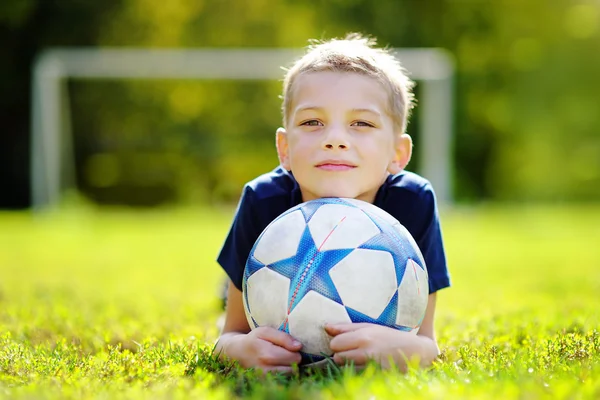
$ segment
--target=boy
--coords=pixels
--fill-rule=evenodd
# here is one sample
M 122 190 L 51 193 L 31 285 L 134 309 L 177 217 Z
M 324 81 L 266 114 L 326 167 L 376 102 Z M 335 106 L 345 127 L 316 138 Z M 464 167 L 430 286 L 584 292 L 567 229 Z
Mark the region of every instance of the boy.
M 428 366 L 439 354 L 434 331 L 434 315 L 437 290 L 450 286 L 434 194 L 429 182 L 416 174 L 404 171 L 412 153 L 412 139 L 405 132 L 409 113 L 413 106 L 412 83 L 398 62 L 386 50 L 374 48 L 374 41 L 350 34 L 345 40 L 333 40 L 309 47 L 308 52 L 286 72 L 283 90 L 283 127 L 276 131 L 276 145 L 280 167 L 248 183 L 245 187 L 230 231 L 217 260 L 229 276 L 225 322 L 216 350 L 221 356 L 236 360 L 244 367 L 254 367 L 267 371 L 291 372 L 293 364 L 300 361 L 301 344 L 288 334 L 269 327 L 260 327 L 251 331 L 244 313 L 241 290 L 242 278 L 246 260 L 255 241 L 266 226 L 283 212 L 303 202 L 322 197 L 345 197 L 367 201 L 385 210 L 401 222 L 413 236 L 421 249 L 428 269 L 430 293 L 425 317 L 417 335 L 373 324 L 348 324 L 328 325 L 324 328 L 332 338 L 330 343 L 335 363 L 353 362 L 358 367 L 373 358 L 385 368 L 393 364 L 404 370 L 407 361 L 417 356 L 422 366 Z

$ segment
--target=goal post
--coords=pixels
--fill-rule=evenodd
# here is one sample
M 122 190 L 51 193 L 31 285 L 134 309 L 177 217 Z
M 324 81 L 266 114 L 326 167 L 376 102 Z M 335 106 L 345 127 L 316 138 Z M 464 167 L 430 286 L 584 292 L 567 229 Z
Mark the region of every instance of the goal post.
M 283 78 L 282 68 L 304 53 L 302 49 L 269 49 L 265 48 L 231 49 L 158 49 L 124 48 L 53 48 L 43 51 L 36 59 L 32 69 L 31 122 L 31 204 L 34 209 L 43 209 L 58 203 L 63 189 L 67 184 L 74 184 L 74 160 L 70 122 L 70 109 L 66 82 L 69 78 L 90 79 L 169 79 L 274 80 Z M 401 48 L 391 50 L 400 60 L 412 79 L 419 82 L 420 90 L 418 113 L 420 118 L 419 144 L 418 148 L 420 163 L 419 173 L 430 180 L 436 192 L 440 206 L 452 203 L 452 184 L 453 90 L 454 68 L 453 59 L 446 50 L 434 48 Z

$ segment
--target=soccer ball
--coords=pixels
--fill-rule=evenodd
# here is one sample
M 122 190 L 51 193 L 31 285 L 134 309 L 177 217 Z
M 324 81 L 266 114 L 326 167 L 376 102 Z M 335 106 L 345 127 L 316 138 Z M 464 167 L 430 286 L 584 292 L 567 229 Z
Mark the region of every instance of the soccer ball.
M 409 232 L 392 216 L 372 204 L 354 199 L 323 198 L 303 203 L 286 211 L 265 228 L 252 248 L 245 267 L 242 287 L 244 309 L 251 329 L 263 326 L 269 326 L 288 333 L 303 344 L 301 365 L 320 361 L 333 354 L 328 344 L 331 339 L 324 329 L 326 323 L 368 322 L 416 333 L 424 317 L 428 296 L 428 275 L 421 252 Z

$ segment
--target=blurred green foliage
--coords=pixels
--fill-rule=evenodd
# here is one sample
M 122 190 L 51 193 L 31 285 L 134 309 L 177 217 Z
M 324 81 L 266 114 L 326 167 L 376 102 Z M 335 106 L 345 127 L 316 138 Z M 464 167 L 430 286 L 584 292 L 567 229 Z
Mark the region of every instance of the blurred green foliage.
M 159 4 L 152 0 L 119 0 L 96 2 L 77 0 L 5 0 L 0 6 L 0 27 L 11 34 L 3 40 L 13 45 L 0 51 L 5 60 L 24 51 L 34 52 L 48 46 L 225 47 L 303 47 L 309 38 L 329 38 L 357 30 L 377 37 L 380 44 L 395 47 L 440 47 L 448 49 L 456 58 L 455 171 L 455 195 L 462 202 L 486 199 L 509 200 L 579 201 L 600 200 L 600 115 L 597 95 L 600 91 L 600 0 L 458 1 L 364 0 L 328 1 L 271 0 L 241 1 L 170 0 Z M 182 81 L 71 81 L 70 88 L 79 187 L 90 197 L 104 203 L 154 204 L 166 201 L 201 202 L 235 201 L 244 182 L 276 166 L 273 138 L 280 121 L 279 100 L 280 82 Z M 29 73 L 3 62 L 2 75 L 26 80 Z M 408 128 L 419 146 L 416 121 Z M 418 170 L 418 159 L 409 166 Z M 15 92 L 19 87 L 2 84 Z

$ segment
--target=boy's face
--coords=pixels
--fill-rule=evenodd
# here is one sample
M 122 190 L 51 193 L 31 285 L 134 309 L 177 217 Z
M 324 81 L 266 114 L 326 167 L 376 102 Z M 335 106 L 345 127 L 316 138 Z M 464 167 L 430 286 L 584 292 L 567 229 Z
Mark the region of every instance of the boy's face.
M 295 82 L 287 129 L 278 129 L 277 134 L 277 149 L 280 162 L 283 167 L 292 171 L 302 191 L 303 201 L 324 197 L 343 197 L 360 199 L 372 203 L 379 188 L 389 173 L 401 172 L 410 159 L 412 143 L 410 137 L 397 133 L 392 119 L 387 113 L 388 95 L 380 83 L 370 77 L 358 74 L 324 71 L 300 75 Z

